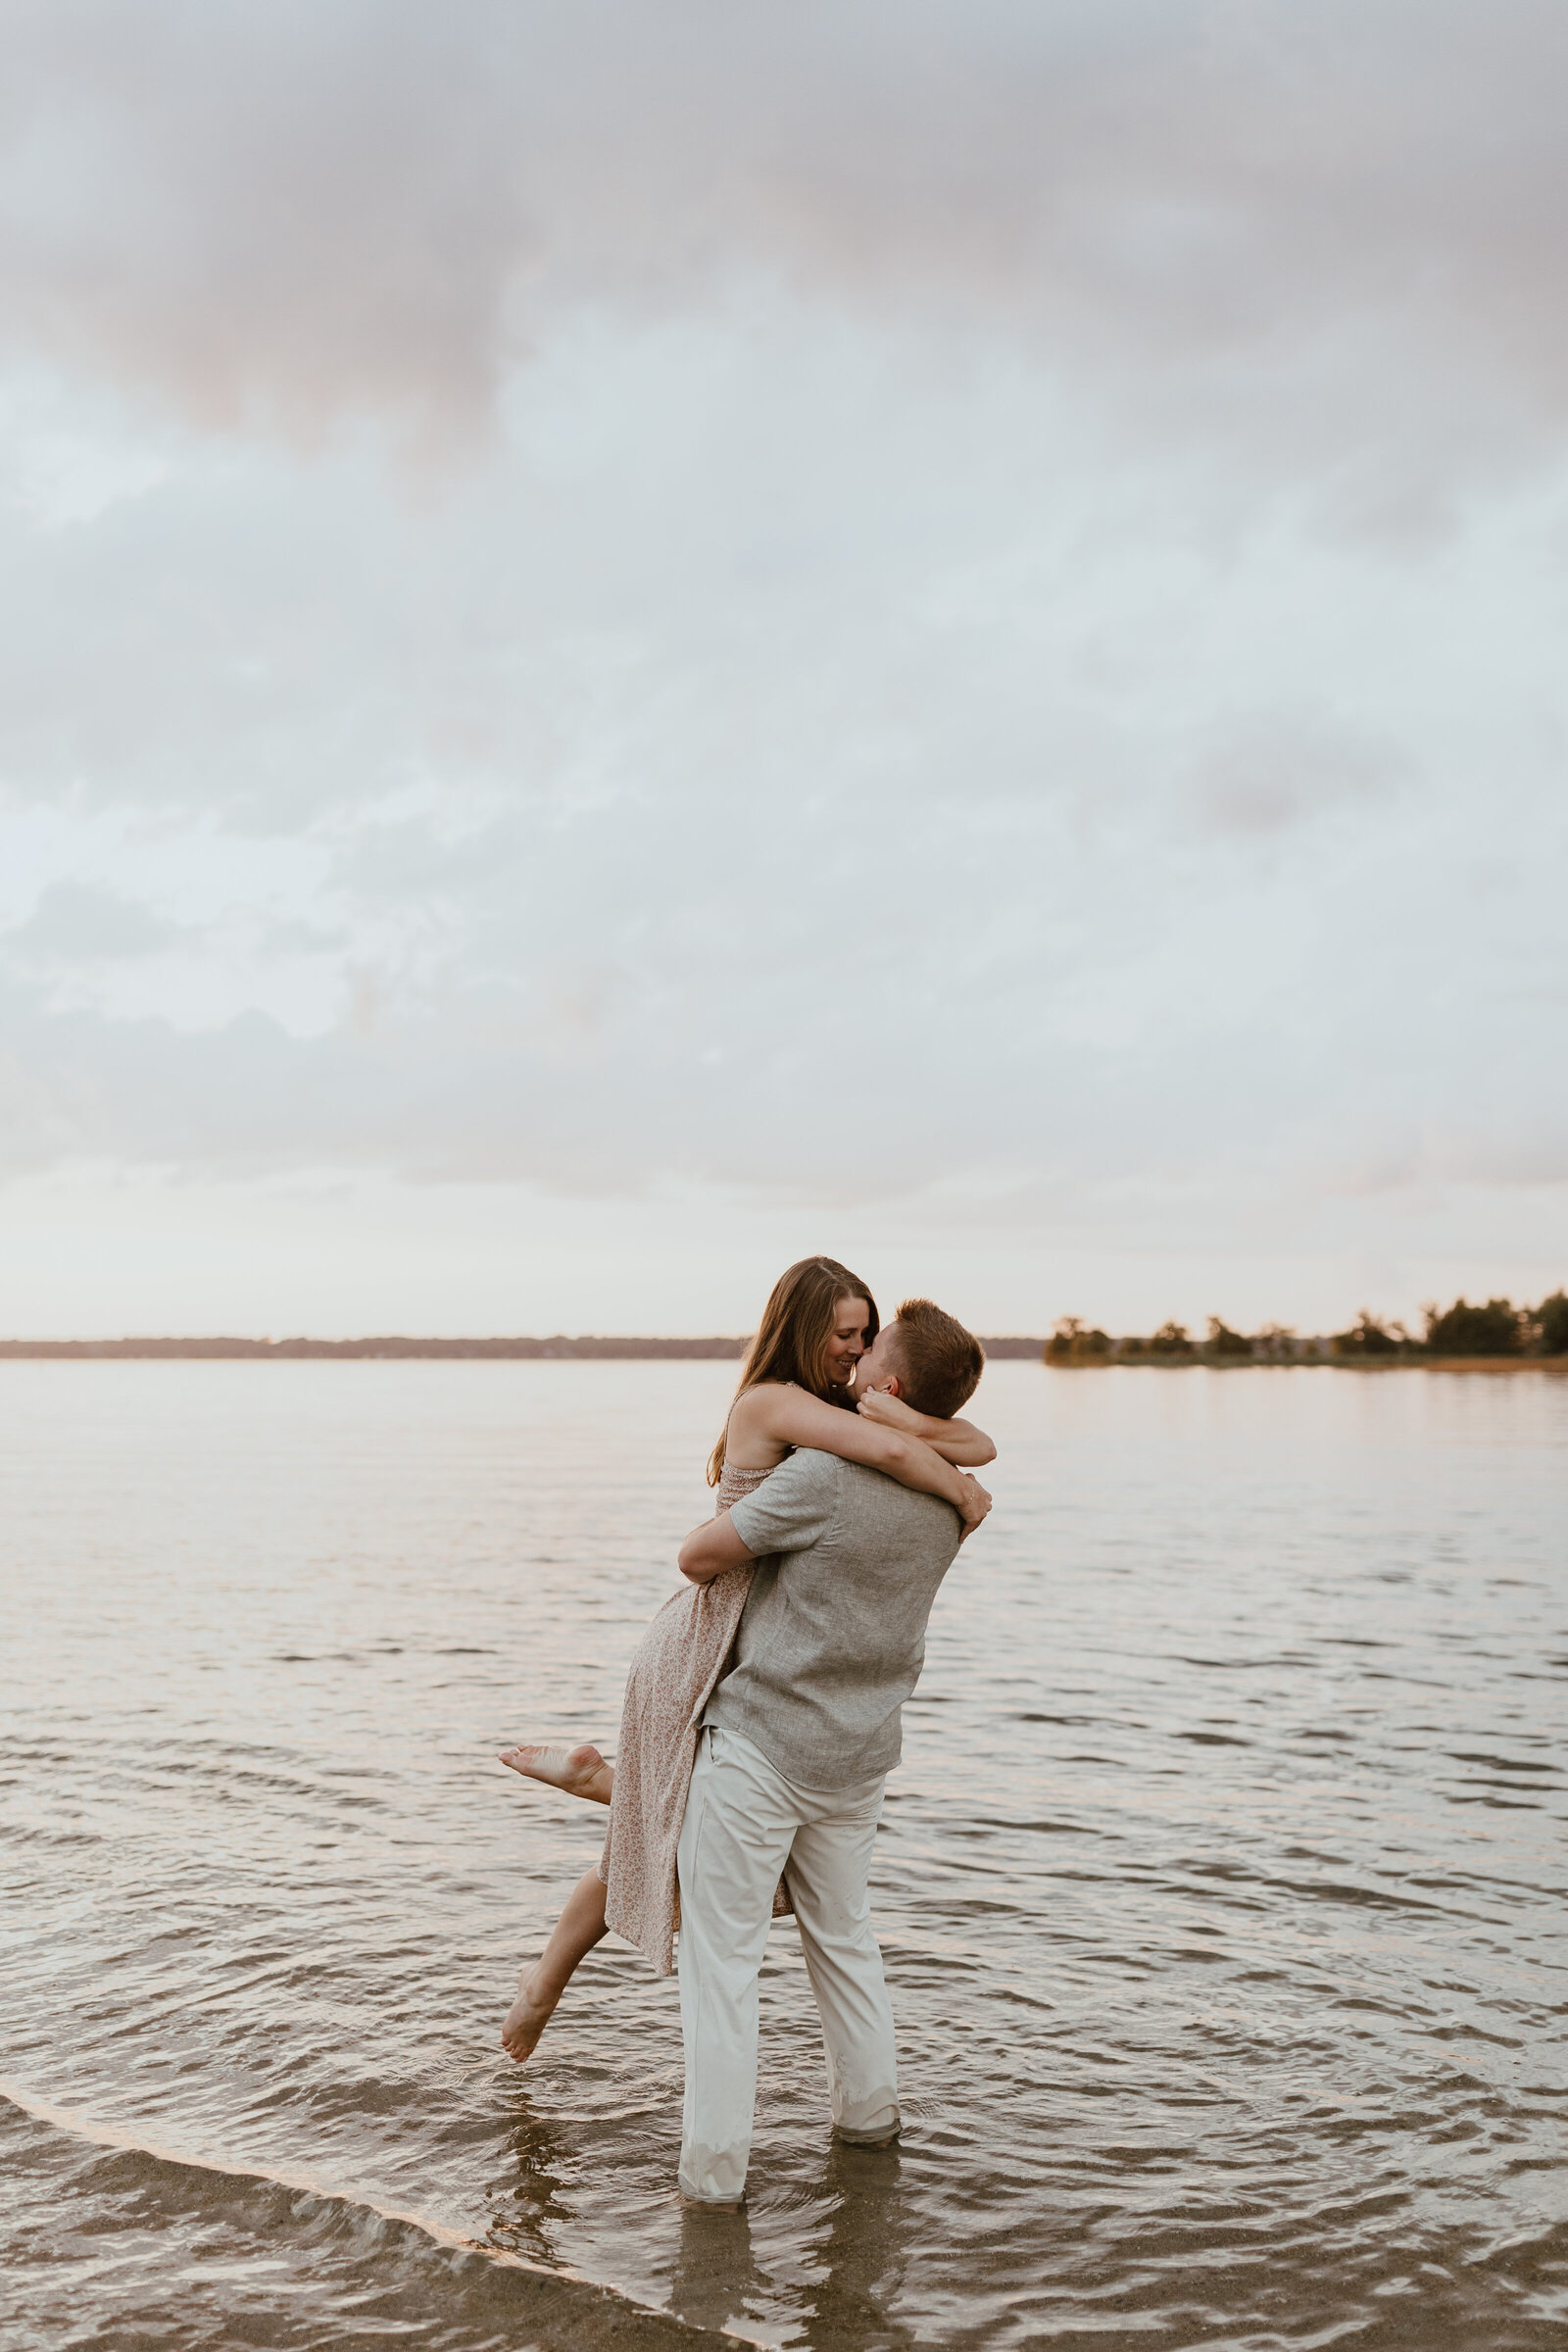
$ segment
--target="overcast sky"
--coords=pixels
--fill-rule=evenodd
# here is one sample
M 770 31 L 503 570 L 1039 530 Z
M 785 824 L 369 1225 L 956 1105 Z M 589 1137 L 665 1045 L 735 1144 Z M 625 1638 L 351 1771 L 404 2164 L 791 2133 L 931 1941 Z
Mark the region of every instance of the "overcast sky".
M 0 1330 L 745 1330 L 783 1261 L 827 1249 L 888 1295 L 929 1288 L 985 1330 L 1043 1330 L 1064 1310 L 1135 1330 L 1171 1314 L 1321 1327 L 1464 1290 L 1537 1296 L 1568 1277 L 1568 16 L 1558 0 L 10 0 L 0 43 Z

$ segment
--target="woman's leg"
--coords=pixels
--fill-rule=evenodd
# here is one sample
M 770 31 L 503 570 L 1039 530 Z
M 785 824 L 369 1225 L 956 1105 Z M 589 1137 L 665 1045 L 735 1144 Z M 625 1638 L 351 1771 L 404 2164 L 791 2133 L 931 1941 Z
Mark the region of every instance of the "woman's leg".
M 610 1805 L 613 1784 L 613 1768 L 607 1764 L 597 1748 L 587 1744 L 568 1749 L 554 1745 L 541 1743 L 517 1745 L 500 1752 L 500 1760 L 519 1774 L 556 1787 L 587 1800 Z
M 606 1936 L 606 1888 L 595 1866 L 585 1873 L 569 1898 L 539 1961 L 519 1974 L 517 1996 L 504 2021 L 501 2039 L 510 2056 L 520 2063 L 530 2055 L 565 1986 L 581 1960 Z

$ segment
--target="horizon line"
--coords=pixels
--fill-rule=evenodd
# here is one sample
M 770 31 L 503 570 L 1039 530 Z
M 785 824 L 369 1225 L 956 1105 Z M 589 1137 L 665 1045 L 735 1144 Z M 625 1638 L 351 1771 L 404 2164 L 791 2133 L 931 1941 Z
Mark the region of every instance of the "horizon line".
M 167 1356 L 260 1358 L 311 1356 L 483 1357 L 523 1360 L 564 1356 L 656 1356 L 728 1361 L 743 1354 L 753 1335 L 558 1335 L 461 1337 L 382 1335 L 331 1340 L 299 1335 L 279 1339 L 221 1335 L 129 1335 L 112 1339 L 0 1338 L 0 1359 L 96 1356 L 105 1357 Z M 1005 1356 L 1008 1351 L 1039 1353 L 1046 1346 L 1045 1336 L 1000 1335 L 980 1340 L 989 1354 Z

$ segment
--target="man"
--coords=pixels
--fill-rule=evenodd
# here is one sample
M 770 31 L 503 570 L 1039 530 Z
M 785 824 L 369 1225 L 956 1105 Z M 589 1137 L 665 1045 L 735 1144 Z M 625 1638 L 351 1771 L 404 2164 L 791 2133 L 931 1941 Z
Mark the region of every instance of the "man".
M 681 1571 L 697 1583 L 757 1558 L 759 1563 L 737 1636 L 734 1664 L 709 1700 L 679 1844 L 679 1976 L 686 2069 L 680 2189 L 694 2203 L 735 2205 L 743 2196 L 752 2134 L 758 2061 L 758 1982 L 775 1887 L 784 1865 L 824 2034 L 834 2133 L 849 2141 L 882 2145 L 899 2132 L 893 2021 L 868 1906 L 867 1876 L 886 1775 L 901 1757 L 901 1708 L 920 1675 L 929 1608 L 961 1540 L 958 1516 L 948 1503 L 837 1456 L 802 1448 L 771 1473 L 759 1491 L 693 1533 L 680 1551 Z M 897 1396 L 917 1415 L 950 1419 L 973 1392 L 985 1360 L 977 1340 L 928 1300 L 907 1300 L 859 1364 L 858 1386 Z

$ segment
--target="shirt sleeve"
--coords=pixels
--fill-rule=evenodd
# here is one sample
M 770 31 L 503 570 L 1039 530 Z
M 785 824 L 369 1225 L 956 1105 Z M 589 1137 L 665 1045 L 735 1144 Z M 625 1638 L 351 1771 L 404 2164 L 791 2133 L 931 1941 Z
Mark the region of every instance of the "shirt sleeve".
M 756 1492 L 737 1500 L 730 1508 L 731 1525 L 754 1558 L 805 1550 L 821 1540 L 837 1517 L 843 1462 L 839 1457 L 809 1448 L 801 1448 L 772 1472 Z

